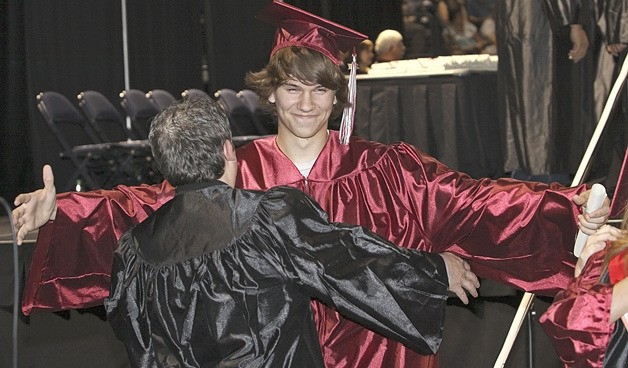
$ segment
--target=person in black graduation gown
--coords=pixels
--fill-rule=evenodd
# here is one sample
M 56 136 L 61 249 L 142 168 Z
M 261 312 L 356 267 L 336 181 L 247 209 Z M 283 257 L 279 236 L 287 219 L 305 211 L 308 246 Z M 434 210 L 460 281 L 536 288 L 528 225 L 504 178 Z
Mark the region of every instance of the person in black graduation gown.
M 449 253 L 431 254 L 398 247 L 361 227 L 329 222 L 323 210 L 303 192 L 287 187 L 277 187 L 266 192 L 235 189 L 237 163 L 227 118 L 217 104 L 210 99 L 185 99 L 164 110 L 153 121 L 149 138 L 158 167 L 170 183 L 176 187 L 175 197 L 121 237 L 114 257 L 111 292 L 105 303 L 108 318 L 116 335 L 126 346 L 131 364 L 138 367 L 208 367 L 223 366 L 256 367 L 325 367 L 310 306 L 311 297 L 318 299 L 350 318 L 423 354 L 435 353 L 440 343 L 448 288 L 467 301 L 464 289 L 476 297 L 478 281 L 466 262 Z

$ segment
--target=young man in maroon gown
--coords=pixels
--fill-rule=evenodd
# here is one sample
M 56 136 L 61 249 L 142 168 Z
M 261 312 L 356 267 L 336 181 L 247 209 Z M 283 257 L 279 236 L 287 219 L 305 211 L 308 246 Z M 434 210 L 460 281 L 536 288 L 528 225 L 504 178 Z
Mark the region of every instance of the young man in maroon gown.
M 236 155 L 228 120 L 219 104 L 207 97 L 181 100 L 169 106 L 154 119 L 148 136 L 156 164 L 168 182 L 177 187 L 175 197 L 123 235 L 114 256 L 111 292 L 105 301 L 107 318 L 119 340 L 124 344 L 132 367 L 294 367 L 325 368 L 310 302 L 315 297 L 360 324 L 402 343 L 415 351 L 431 355 L 440 344 L 448 291 L 460 287 L 476 297 L 479 282 L 466 263 L 451 253 L 435 254 L 398 247 L 364 228 L 340 223 L 330 223 L 324 211 L 309 197 L 295 188 L 280 186 L 264 192 L 234 188 L 238 171 Z
M 449 251 L 466 259 L 477 275 L 536 293 L 552 295 L 565 286 L 571 277 L 575 260 L 572 250 L 578 223 L 586 232 L 592 232 L 607 220 L 608 200 L 602 209 L 584 216 L 578 213 L 588 197 L 585 185 L 574 188 L 511 180 L 473 179 L 463 173 L 454 171 L 416 148 L 404 143 L 385 145 L 349 136 L 346 124 L 341 128 L 343 143 L 339 132 L 328 129 L 329 120 L 338 116 L 349 104 L 346 80 L 339 68 L 339 51 L 347 52 L 365 36 L 281 2 L 273 2 L 260 16 L 278 27 L 270 61 L 264 69 L 247 76 L 247 81 L 278 120 L 278 134 L 243 146 L 237 152 L 240 169 L 236 186 L 249 189 L 267 189 L 277 185 L 288 185 L 302 190 L 314 198 L 327 213 L 331 221 L 359 224 L 400 246 L 438 253 Z M 53 310 L 99 304 L 108 295 L 111 261 L 117 239 L 132 225 L 141 221 L 174 195 L 172 187 L 164 183 L 156 186 L 122 187 L 108 191 L 60 194 L 54 204 L 54 187 L 50 184 L 43 190 L 17 197 L 14 215 L 21 227 L 20 236 L 52 219 L 41 229 L 24 295 L 23 309 L 26 314 L 34 309 Z M 438 367 L 438 355 L 422 355 L 344 318 L 314 301 L 318 333 L 326 365 L 331 367 Z

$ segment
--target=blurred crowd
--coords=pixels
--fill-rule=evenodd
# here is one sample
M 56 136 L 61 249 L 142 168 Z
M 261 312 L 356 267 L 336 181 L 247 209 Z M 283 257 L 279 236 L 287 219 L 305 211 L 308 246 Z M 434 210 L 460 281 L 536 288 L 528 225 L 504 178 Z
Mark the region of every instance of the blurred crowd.
M 403 22 L 403 30 L 386 29 L 379 33 L 375 40 L 365 40 L 356 49 L 357 55 L 358 73 L 367 73 L 372 63 L 448 55 L 477 54 L 496 54 L 495 24 L 493 14 L 494 0 L 403 0 L 402 4 Z M 344 55 L 345 66 L 350 64 L 352 55 Z
M 404 0 L 401 5 L 404 18 L 404 42 L 407 49 L 405 58 L 431 57 L 441 55 L 481 54 L 496 54 L 495 25 L 493 16 L 494 0 Z

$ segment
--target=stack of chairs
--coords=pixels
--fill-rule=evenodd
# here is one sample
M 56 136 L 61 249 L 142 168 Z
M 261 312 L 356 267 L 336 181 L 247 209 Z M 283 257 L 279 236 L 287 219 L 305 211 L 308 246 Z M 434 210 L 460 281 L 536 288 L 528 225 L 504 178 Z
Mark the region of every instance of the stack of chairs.
M 240 99 L 235 91 L 227 88 L 225 88 L 217 91 L 214 95 L 218 103 L 225 111 L 229 120 L 232 133 L 235 136 L 258 135 L 249 110 L 242 99 Z
M 161 89 L 154 89 L 149 91 L 145 96 L 157 107 L 158 111 L 162 111 L 176 101 L 176 98 L 169 92 L 165 90 Z
M 113 142 L 133 139 L 131 133 L 127 128 L 125 118 L 121 113 L 102 93 L 92 90 L 86 90 L 79 93 L 77 97 L 79 107 L 80 107 L 92 128 L 103 142 Z
M 150 123 L 153 117 L 157 115 L 160 111 L 158 107 L 148 98 L 146 93 L 137 89 L 128 89 L 120 93 L 120 103 L 128 118 L 130 118 L 133 133 L 135 139 L 147 139 L 150 128 Z
M 184 90 L 181 94 L 182 98 L 195 97 L 210 97 L 209 94 L 202 90 L 198 89 L 197 89 L 192 88 Z
M 78 102 L 89 124 L 103 142 L 109 143 L 111 153 L 115 158 L 118 165 L 116 171 L 115 184 L 121 184 L 134 185 L 142 183 L 156 183 L 163 180 L 154 163 L 150 146 L 147 140 L 136 140 L 132 130 L 127 129 L 126 119 L 114 105 L 100 92 L 91 90 L 82 91 L 77 97 Z
M 67 180 L 61 187 L 64 192 L 76 189 L 79 184 L 86 189 L 99 189 L 105 187 L 117 170 L 117 164 L 115 158 L 111 153 L 110 145 L 102 142 L 96 133 L 88 124 L 86 119 L 72 103 L 63 95 L 54 91 L 45 91 L 37 94 L 37 106 L 49 128 L 61 146 L 60 157 L 71 160 L 75 169 Z
M 269 135 L 277 133 L 277 126 L 271 114 L 261 108 L 259 103 L 260 99 L 259 95 L 255 91 L 248 89 L 243 89 L 238 92 L 237 95 L 243 102 L 249 111 L 254 126 L 258 135 Z
M 263 136 L 265 136 L 255 127 L 252 115 L 244 100 L 240 98 L 236 92 L 232 89 L 224 88 L 215 92 L 214 96 L 218 103 L 224 110 L 229 120 L 233 138 L 234 146 L 239 147 Z

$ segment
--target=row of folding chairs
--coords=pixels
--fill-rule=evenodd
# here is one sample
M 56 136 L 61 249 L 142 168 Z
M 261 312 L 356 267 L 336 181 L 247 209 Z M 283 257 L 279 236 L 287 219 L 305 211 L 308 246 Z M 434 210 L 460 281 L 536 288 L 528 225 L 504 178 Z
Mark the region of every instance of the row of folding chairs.
M 187 89 L 180 94 L 182 98 L 203 96 L 215 99 L 225 112 L 229 120 L 234 144 L 238 147 L 261 137 L 277 133 L 277 127 L 271 115 L 260 107 L 258 94 L 246 88 L 238 92 L 227 88 L 217 90 L 212 96 L 202 90 L 196 89 Z M 147 137 L 150 125 L 150 120 L 159 112 L 175 101 L 175 97 L 167 91 L 159 89 L 155 89 L 145 93 L 139 90 L 128 90 L 121 93 L 121 104 L 130 120 L 134 132 L 141 137 Z
M 127 129 L 126 117 L 99 91 L 86 90 L 78 94 L 77 102 L 80 109 L 65 96 L 55 91 L 45 91 L 37 94 L 37 106 L 50 130 L 61 146 L 60 156 L 71 161 L 75 169 L 62 187 L 64 191 L 75 190 L 80 185 L 81 189 L 107 189 L 119 184 L 135 185 L 143 183 L 151 184 L 163 180 L 154 164 L 149 143 L 140 123 L 140 118 L 145 115 L 147 123 L 150 114 L 157 113 L 155 106 L 151 102 L 149 107 L 128 102 L 136 96 L 135 91 L 129 90 L 121 94 L 121 105 L 135 108 L 133 119 L 133 129 Z
M 50 129 L 61 146 L 60 156 L 71 160 L 76 168 L 63 190 L 74 190 L 79 179 L 83 182 L 82 188 L 93 189 L 109 188 L 119 184 L 127 184 L 152 183 L 160 181 L 161 177 L 154 165 L 147 140 L 151 120 L 161 111 L 177 100 L 174 95 L 162 89 L 156 89 L 146 92 L 136 89 L 128 89 L 119 94 L 122 112 L 100 92 L 92 90 L 81 91 L 76 98 L 81 111 L 67 98 L 61 94 L 53 91 L 41 92 L 37 97 L 38 107 Z M 200 96 L 215 98 L 228 117 L 235 145 L 240 146 L 260 137 L 276 133 L 276 127 L 271 116 L 259 107 L 259 97 L 254 91 L 246 90 L 236 92 L 230 89 L 220 89 L 211 96 L 203 90 L 189 89 L 181 92 L 181 98 Z
M 259 96 L 254 91 L 245 89 L 238 92 L 225 88 L 217 91 L 211 96 L 203 90 L 195 89 L 184 90 L 181 94 L 182 98 L 198 96 L 213 97 L 224 110 L 229 120 L 232 133 L 237 144 L 245 143 L 258 137 L 276 133 L 276 127 L 271 116 L 259 107 Z M 151 119 L 159 112 L 175 101 L 175 97 L 167 91 L 160 89 L 155 89 L 146 93 L 136 89 L 131 89 L 120 93 L 120 103 L 126 114 L 130 118 L 135 138 L 145 139 L 148 133 Z

